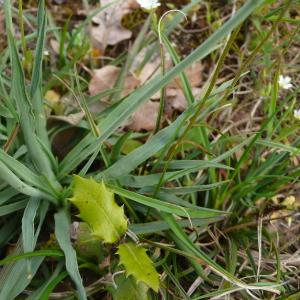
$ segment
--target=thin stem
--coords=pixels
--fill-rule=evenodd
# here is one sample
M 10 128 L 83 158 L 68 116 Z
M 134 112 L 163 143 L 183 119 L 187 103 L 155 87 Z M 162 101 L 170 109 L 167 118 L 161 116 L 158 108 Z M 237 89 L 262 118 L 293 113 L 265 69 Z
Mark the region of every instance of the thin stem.
M 195 113 L 189 122 L 183 133 L 179 138 L 177 142 L 171 148 L 167 156 L 167 161 L 164 167 L 164 169 L 160 178 L 158 185 L 156 186 L 155 195 L 157 195 L 163 183 L 165 174 L 167 170 L 169 163 L 174 156 L 177 151 L 178 147 L 183 141 L 187 134 L 197 121 L 199 116 L 215 85 L 219 74 L 222 68 L 225 59 L 240 29 L 241 25 L 233 32 L 230 38 L 227 42 L 225 47 L 220 57 L 215 70 L 210 80 L 210 83 L 206 92 Z
M 252 52 L 248 58 L 245 61 L 237 72 L 237 73 L 230 88 L 228 89 L 223 98 L 221 101 L 225 101 L 233 90 L 235 86 L 239 80 L 240 77 L 253 60 L 264 44 L 275 30 L 277 27 L 280 21 L 283 17 L 289 8 L 293 0 L 289 0 L 285 8 L 281 13 L 278 18 L 274 23 L 269 31 L 266 35 L 262 40 Z M 230 181 L 233 182 L 233 181 L 239 173 L 242 164 L 246 156 L 250 150 L 250 149 L 258 138 L 262 132 L 258 135 L 256 135 L 238 162 L 234 172 L 233 173 L 231 177 L 230 175 Z M 215 207 L 216 208 L 220 207 L 220 206 L 224 201 L 227 193 L 230 186 L 230 184 L 228 184 L 221 195 L 219 199 L 217 199 Z M 266 125 L 263 125 L 262 128 L 263 130 Z
M 9 150 L 14 141 L 18 134 L 20 128 L 20 124 L 17 123 L 14 128 L 11 134 L 3 147 L 3 150 L 7 153 Z
M 26 57 L 27 49 L 26 41 L 25 36 L 24 22 L 23 17 L 23 0 L 19 0 L 18 3 L 18 13 L 19 23 L 21 35 L 21 42 L 22 46 L 23 56 Z
M 159 131 L 161 123 L 165 105 L 166 91 L 166 86 L 164 86 L 161 90 L 160 103 L 158 115 L 157 117 L 155 129 L 153 133 L 155 134 Z M 164 76 L 166 72 L 166 64 L 164 50 L 164 46 L 161 42 L 160 44 L 160 49 L 161 65 L 162 75 Z
M 175 10 L 170 10 L 163 14 L 158 23 L 158 33 L 160 49 L 161 67 L 162 75 L 163 77 L 166 73 L 166 62 L 164 50 L 164 45 L 162 39 L 162 22 L 165 17 L 170 13 L 174 12 L 178 12 L 183 14 L 186 19 L 186 16 L 182 11 L 174 9 Z M 160 104 L 160 105 L 155 127 L 154 134 L 155 134 L 159 131 L 165 106 L 166 92 L 166 86 L 165 86 L 161 89 Z

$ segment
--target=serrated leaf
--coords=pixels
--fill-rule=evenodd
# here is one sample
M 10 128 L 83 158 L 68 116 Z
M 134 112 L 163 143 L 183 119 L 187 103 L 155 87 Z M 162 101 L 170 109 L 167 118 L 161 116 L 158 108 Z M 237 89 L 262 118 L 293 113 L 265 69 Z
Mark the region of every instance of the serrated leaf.
M 114 194 L 107 188 L 103 182 L 98 183 L 92 179 L 86 179 L 79 176 L 74 176 L 74 196 L 70 200 L 79 210 L 81 219 L 90 225 L 92 235 L 97 239 L 101 240 L 107 243 L 114 243 L 127 231 L 127 222 L 124 213 L 124 208 L 117 205 L 114 199 Z
M 146 253 L 146 249 L 133 243 L 127 243 L 119 246 L 117 252 L 120 257 L 120 264 L 124 265 L 126 272 L 127 276 L 133 275 L 138 282 L 143 282 L 157 292 L 159 287 L 159 275 L 153 265 L 153 263 Z

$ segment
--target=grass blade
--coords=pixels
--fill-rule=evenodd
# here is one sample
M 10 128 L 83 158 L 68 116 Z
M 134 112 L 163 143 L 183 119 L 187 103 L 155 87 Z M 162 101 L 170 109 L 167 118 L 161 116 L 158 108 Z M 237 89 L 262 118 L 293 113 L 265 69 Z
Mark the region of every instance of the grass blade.
M 30 95 L 32 100 L 34 113 L 35 117 L 35 126 L 37 135 L 49 149 L 50 147 L 47 129 L 46 119 L 45 115 L 43 102 L 42 85 L 42 79 L 43 75 L 42 71 L 43 59 L 44 47 L 46 35 L 46 19 L 45 0 L 39 1 L 38 14 L 38 31 L 37 35 L 38 37 L 36 50 L 35 52 L 32 75 L 32 81 L 30 91 Z
M 218 30 L 211 36 L 200 46 L 182 61 L 163 76 L 158 75 L 146 85 L 134 92 L 127 98 L 99 124 L 101 135 L 98 139 L 93 139 L 88 142 L 88 146 L 84 149 L 82 148 L 82 144 L 75 148 L 69 153 L 61 164 L 60 172 L 65 175 L 65 174 L 70 172 L 76 167 L 85 159 L 90 155 L 96 151 L 101 143 L 115 131 L 119 126 L 123 124 L 138 107 L 145 102 L 155 93 L 165 86 L 174 78 L 184 71 L 189 66 L 194 62 L 202 59 L 212 52 L 217 44 L 227 37 L 229 33 L 242 23 L 263 1 L 261 0 L 251 0 L 246 2 L 242 8 L 228 21 Z M 78 158 L 82 155 L 82 159 Z
M 65 210 L 61 210 L 55 214 L 55 235 L 59 244 L 65 255 L 66 264 L 66 268 L 70 276 L 74 282 L 77 288 L 78 294 L 80 300 L 87 300 L 86 292 L 83 286 L 82 279 L 80 275 L 78 266 L 77 261 L 76 253 L 72 246 L 69 233 L 70 229 L 70 224 L 67 216 Z
M 166 212 L 180 216 L 184 217 L 193 218 L 193 217 L 198 218 L 203 218 L 218 217 L 226 215 L 228 213 L 224 212 L 200 207 L 191 209 L 192 208 L 183 207 L 165 202 L 133 192 L 114 186 L 108 185 L 109 189 L 113 192 L 119 195 L 141 204 L 145 205 L 149 207 L 154 208 L 160 211 Z

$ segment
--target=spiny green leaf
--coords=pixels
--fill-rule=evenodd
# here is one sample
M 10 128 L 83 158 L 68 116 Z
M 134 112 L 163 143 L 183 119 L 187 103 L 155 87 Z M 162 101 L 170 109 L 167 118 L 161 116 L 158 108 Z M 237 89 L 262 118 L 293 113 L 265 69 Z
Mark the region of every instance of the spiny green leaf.
M 74 176 L 74 196 L 69 200 L 80 210 L 80 218 L 90 225 L 92 233 L 94 237 L 107 243 L 114 243 L 127 231 L 127 222 L 124 213 L 124 208 L 117 205 L 114 200 L 114 194 L 106 187 L 104 183 L 98 183 L 92 179 L 85 179 L 79 176 Z
M 138 282 L 142 281 L 150 287 L 157 292 L 159 287 L 159 275 L 155 269 L 151 260 L 146 253 L 146 249 L 133 243 L 127 243 L 119 246 L 118 254 L 120 257 L 120 264 L 123 264 L 126 270 L 127 275 L 133 275 Z

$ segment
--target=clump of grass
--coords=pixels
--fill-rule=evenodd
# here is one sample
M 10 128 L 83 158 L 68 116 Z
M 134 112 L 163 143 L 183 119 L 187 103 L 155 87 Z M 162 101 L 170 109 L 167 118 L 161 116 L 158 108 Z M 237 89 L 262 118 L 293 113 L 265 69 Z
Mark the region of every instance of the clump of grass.
M 115 88 L 94 97 L 87 96 L 84 70 L 80 68 L 89 49 L 86 39 L 80 53 L 68 55 L 68 51 L 91 17 L 68 36 L 67 27 L 59 30 L 48 19 L 43 0 L 39 4 L 35 35 L 23 35 L 22 44 L 15 40 L 14 33 L 17 26 L 12 22 L 15 11 L 10 0 L 4 1 L 8 47 L 2 52 L 0 66 L 0 134 L 2 146 L 0 153 L 0 247 L 2 256 L 0 274 L 0 299 L 93 299 L 124 296 L 119 290 L 135 287 L 134 295 L 141 292 L 134 281 L 127 281 L 115 255 L 118 244 L 131 239 L 149 249 L 149 253 L 160 276 L 159 294 L 146 290 L 142 294 L 145 299 L 211 299 L 229 296 L 233 299 L 297 299 L 299 280 L 298 262 L 299 258 L 297 231 L 299 227 L 299 139 L 297 135 L 299 126 L 293 115 L 299 90 L 295 65 L 289 65 L 298 36 L 297 20 L 293 18 L 298 3 L 287 1 L 280 5 L 249 1 L 239 8 L 234 7 L 232 16 L 186 57 L 182 59 L 170 41 L 170 35 L 183 18 L 181 12 L 168 22 L 160 33 L 162 45 L 172 58 L 174 67 L 157 76 L 122 100 L 120 94 L 134 56 L 147 45 L 150 58 L 158 49 L 156 31 L 143 38 L 150 25 L 148 19 L 129 52 L 114 59 L 113 64 L 123 65 Z M 118 204 L 124 204 L 129 226 L 126 236 L 116 243 L 109 245 L 93 241 L 93 246 L 71 240 L 70 228 L 72 221 L 79 221 L 77 213 L 68 200 L 72 194 L 72 173 L 102 181 L 117 197 Z M 119 127 L 144 103 L 177 76 L 181 79 L 189 107 L 169 124 L 153 133 L 135 134 L 120 131 Z M 85 119 L 76 126 L 59 124 L 49 129 L 43 96 L 51 87 L 69 93 L 79 102 L 72 112 L 84 111 Z M 194 99 L 189 82 L 184 72 L 190 64 L 209 57 L 213 62 L 200 99 Z M 57 159 L 52 148 L 52 141 L 59 132 L 72 129 L 78 134 L 61 161 Z M 52 33 L 61 45 L 56 71 L 52 74 L 49 65 L 42 65 L 46 38 Z M 107 94 L 114 104 L 95 117 L 90 112 L 90 105 Z M 278 79 L 280 74 L 290 74 L 293 78 L 293 89 L 286 91 L 279 88 Z M 125 156 L 121 151 L 125 141 L 145 141 Z M 30 63 L 27 45 L 33 38 L 36 46 Z M 24 15 L 19 1 L 19 19 L 33 20 L 32 15 Z M 187 13 L 200 2 L 196 0 L 181 9 Z M 206 6 L 207 20 L 211 20 L 211 10 Z M 222 76 L 230 66 L 230 79 Z M 184 147 L 190 142 L 200 147 Z

